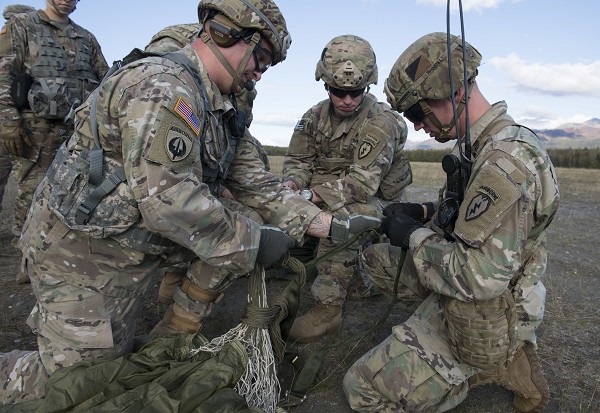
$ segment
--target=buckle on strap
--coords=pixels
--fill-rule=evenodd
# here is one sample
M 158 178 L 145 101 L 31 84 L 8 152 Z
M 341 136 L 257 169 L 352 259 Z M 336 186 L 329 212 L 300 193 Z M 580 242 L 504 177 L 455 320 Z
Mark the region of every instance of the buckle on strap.
M 77 208 L 77 211 L 75 219 L 76 224 L 81 225 L 86 225 L 89 221 L 90 216 L 93 211 L 106 195 L 116 188 L 118 185 L 126 180 L 125 172 L 123 167 L 119 167 L 115 172 L 110 175 L 96 188 L 89 194 L 85 201 L 80 204 Z

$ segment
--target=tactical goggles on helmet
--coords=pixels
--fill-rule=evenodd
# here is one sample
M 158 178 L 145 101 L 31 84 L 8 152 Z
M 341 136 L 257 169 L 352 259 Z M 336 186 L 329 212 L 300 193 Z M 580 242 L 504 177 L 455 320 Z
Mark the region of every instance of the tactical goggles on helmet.
M 264 73 L 268 70 L 272 63 L 273 59 L 273 55 L 269 50 L 262 46 L 262 42 L 259 42 L 254 48 L 252 54 L 254 59 L 255 67 L 254 71 L 261 72 L 259 73 Z
M 365 88 L 358 89 L 352 90 L 341 89 L 329 86 L 328 89 L 329 93 L 330 93 L 338 98 L 343 99 L 344 97 L 348 95 L 352 98 L 356 98 L 360 96 L 365 93 Z

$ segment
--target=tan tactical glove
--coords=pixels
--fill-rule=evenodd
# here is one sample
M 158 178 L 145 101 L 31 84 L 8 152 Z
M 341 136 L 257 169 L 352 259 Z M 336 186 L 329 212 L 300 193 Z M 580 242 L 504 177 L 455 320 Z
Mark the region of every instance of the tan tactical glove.
M 11 120 L 3 123 L 0 129 L 0 137 L 4 146 L 9 153 L 15 156 L 21 157 L 23 153 L 23 143 L 29 146 L 31 146 L 29 139 L 23 135 L 19 120 Z

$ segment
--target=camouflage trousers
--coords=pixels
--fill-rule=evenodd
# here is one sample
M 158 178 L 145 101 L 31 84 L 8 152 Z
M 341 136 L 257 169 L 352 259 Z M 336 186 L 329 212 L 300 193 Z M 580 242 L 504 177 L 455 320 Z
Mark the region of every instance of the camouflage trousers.
M 6 149 L 2 143 L 0 143 L 0 211 L 2 211 L 2 202 L 5 189 L 7 183 L 12 169 L 12 162 L 9 154 Z
M 13 157 L 13 166 L 17 187 L 17 193 L 15 198 L 14 219 L 12 232 L 15 237 L 19 237 L 30 207 L 35 190 L 44 177 L 55 156 L 57 150 L 64 140 L 66 132 L 65 126 L 60 122 L 37 118 L 30 113 L 23 113 L 21 117 L 21 125 L 32 145 L 23 145 L 24 152 L 23 157 Z
M 480 371 L 475 368 L 459 363 L 451 353 L 447 329 L 442 318 L 442 305 L 437 294 L 430 292 L 419 283 L 414 262 L 408 253 L 402 268 L 398 275 L 400 249 L 386 243 L 371 245 L 359 257 L 362 267 L 373 283 L 384 290 L 392 292 L 396 276 L 399 277 L 397 297 L 406 309 L 417 309 L 406 322 L 394 327 L 391 335 L 356 361 L 345 375 L 343 384 L 345 393 L 352 409 L 361 412 L 442 412 L 454 408 L 466 398 L 468 390 L 468 377 Z
M 355 270 L 355 266 L 358 254 L 361 249 L 369 244 L 372 241 L 362 237 L 360 240 L 337 252 L 327 259 L 317 265 L 318 274 L 312 285 L 311 290 L 313 297 L 319 302 L 324 304 L 341 306 L 346 301 L 347 289 L 349 285 L 356 276 Z M 334 215 L 341 218 L 346 218 L 352 215 L 368 215 L 377 217 L 381 217 L 381 205 L 378 200 L 374 200 L 372 204 L 364 203 L 355 203 L 341 209 L 335 210 Z M 327 239 L 320 239 L 317 251 L 317 257 L 321 257 L 339 245 Z
M 206 318 L 212 311 L 213 303 L 204 303 L 196 301 L 189 297 L 190 296 L 180 288 L 186 276 L 196 286 L 211 292 L 222 292 L 229 287 L 234 280 L 241 277 L 230 272 L 207 264 L 200 260 L 196 259 L 189 263 L 179 263 L 166 270 L 181 273 L 181 282 L 174 295 L 174 302 L 183 308 L 189 313 L 200 319 Z M 236 212 L 249 218 L 262 225 L 264 220 L 255 210 L 237 201 L 226 198 L 219 198 L 219 201 L 230 211 Z

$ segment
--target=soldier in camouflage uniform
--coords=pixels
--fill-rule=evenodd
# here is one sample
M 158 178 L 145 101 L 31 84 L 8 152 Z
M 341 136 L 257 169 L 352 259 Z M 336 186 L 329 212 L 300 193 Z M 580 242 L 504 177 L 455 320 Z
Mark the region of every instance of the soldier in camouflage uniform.
M 269 66 L 284 61 L 290 41 L 284 18 L 271 0 L 202 0 L 197 11 L 204 30 L 198 39 L 168 57 L 147 57 L 135 60 L 119 69 L 115 64 L 99 86 L 76 111 L 75 131 L 66 144 L 62 145 L 39 187 L 19 242 L 37 302 L 27 321 L 38 337 L 38 350 L 30 352 L 16 350 L 0 356 L 0 401 L 9 402 L 42 396 L 48 375 L 60 368 L 82 360 L 108 360 L 130 352 L 143 297 L 158 270 L 173 263 L 192 261 L 185 280 L 175 295 L 175 301 L 153 333 L 157 335 L 199 332 L 205 317 L 231 281 L 248 273 L 256 264 L 268 265 L 278 260 L 295 241 L 301 242 L 305 234 L 318 237 L 350 235 L 364 224 L 373 225 L 366 217 L 341 222 L 285 187 L 275 175 L 264 168 L 244 126 L 227 96 L 260 79 Z M 239 201 L 257 210 L 265 221 L 275 225 L 266 227 L 225 208 L 215 196 L 221 183 L 227 186 Z
M 392 291 L 402 250 L 408 251 L 399 276 L 397 296 L 402 303 L 419 307 L 407 321 L 394 327 L 390 336 L 355 362 L 344 377 L 344 389 L 351 407 L 360 412 L 440 412 L 452 409 L 464 400 L 469 389 L 482 384 L 499 384 L 514 392 L 513 404 L 519 412 L 540 412 L 548 402 L 549 392 L 536 351 L 536 330 L 544 316 L 545 288 L 541 281 L 547 262 L 546 231 L 558 209 L 559 195 L 554 168 L 542 144 L 531 130 L 518 124 L 508 115 L 506 102 L 490 104 L 481 93 L 475 80 L 481 59 L 479 52 L 459 37 L 451 36 L 448 50 L 446 33 L 431 33 L 420 38 L 405 50 L 394 64 L 384 88 L 390 105 L 413 123 L 416 130 L 422 129 L 440 141 L 458 139 L 455 149 L 467 154 L 465 134 L 469 131 L 472 144 L 471 175 L 464 187 L 464 201 L 459 204 L 453 194 L 455 186 L 450 178 L 434 214 L 430 204 L 393 204 L 385 210 L 381 229 L 390 239 L 390 244 L 376 244 L 365 250 L 360 258 L 370 278 L 382 288 Z M 456 111 L 458 124 L 454 123 L 453 102 L 458 102 Z M 451 72 L 448 67 L 448 52 L 453 62 Z
M 45 10 L 32 11 L 15 15 L 7 23 L 0 33 L 0 136 L 8 152 L 12 154 L 18 190 L 15 202 L 15 218 L 12 230 L 16 241 L 20 235 L 35 189 L 44 176 L 58 149 L 72 130 L 72 126 L 67 126 L 64 121 L 71 108 L 81 103 L 96 86 L 108 67 L 99 45 L 93 34 L 73 22 L 68 16 L 75 10 L 76 0 L 47 0 Z M 17 282 L 27 282 L 28 278 L 22 273 L 17 276 Z
M 4 145 L 0 145 L 0 211 L 2 211 L 2 202 L 5 189 L 7 183 L 12 169 L 12 162 L 9 154 Z M 36 10 L 32 7 L 23 5 L 7 5 L 3 11 L 3 16 L 7 21 L 16 14 L 34 11 Z
M 165 27 L 153 36 L 145 51 L 162 53 L 176 51 L 191 43 L 199 35 L 200 23 L 190 23 L 169 26 Z M 182 285 L 187 267 L 186 263 L 180 263 L 169 269 L 165 269 L 165 273 L 160 285 L 158 295 L 158 301 L 169 304 L 173 302 L 173 296 L 178 286 Z M 260 224 L 264 223 L 262 217 L 255 211 L 236 201 L 232 194 L 225 186 L 221 185 L 219 189 L 219 201 L 226 205 L 227 209 L 241 213 Z M 244 112 L 247 127 L 249 128 L 253 119 L 252 110 L 253 102 L 257 94 L 255 86 L 249 91 L 244 88 L 240 93 L 236 94 L 237 107 Z M 268 156 L 261 143 L 251 135 L 249 135 L 266 167 L 269 171 L 269 163 Z
M 315 78 L 323 80 L 329 97 L 308 110 L 296 125 L 283 165 L 284 185 L 301 192 L 308 200 L 340 216 L 362 214 L 380 218 L 385 201 L 398 201 L 405 187 L 410 184 L 412 177 L 409 161 L 402 150 L 407 138 L 407 127 L 403 119 L 386 104 L 379 102 L 368 91 L 369 85 L 377 83 L 378 73 L 375 54 L 371 46 L 366 40 L 354 35 L 342 35 L 334 38 L 327 43 L 317 64 Z M 311 341 L 340 326 L 342 319 L 342 308 L 354 275 L 354 263 L 361 243 L 357 242 L 317 265 L 318 275 L 311 288 L 317 305 L 305 315 L 296 319 L 290 331 L 290 337 L 299 341 Z M 321 256 L 335 248 L 337 244 L 325 238 L 318 243 L 317 256 Z M 359 285 L 363 286 L 363 280 L 358 278 Z

